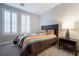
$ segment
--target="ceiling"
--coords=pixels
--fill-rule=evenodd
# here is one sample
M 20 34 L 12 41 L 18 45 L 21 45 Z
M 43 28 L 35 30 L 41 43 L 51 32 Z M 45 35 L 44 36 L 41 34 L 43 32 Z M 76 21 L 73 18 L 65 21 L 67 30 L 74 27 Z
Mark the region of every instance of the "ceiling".
M 8 5 L 21 9 L 35 14 L 40 15 L 55 7 L 61 3 L 6 3 L 4 4 Z

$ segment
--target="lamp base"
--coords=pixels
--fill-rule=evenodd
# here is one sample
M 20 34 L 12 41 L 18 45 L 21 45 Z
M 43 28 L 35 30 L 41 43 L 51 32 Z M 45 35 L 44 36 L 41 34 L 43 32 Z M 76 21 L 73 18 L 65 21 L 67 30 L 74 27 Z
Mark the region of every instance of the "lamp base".
M 67 39 L 71 39 L 70 38 L 69 30 L 67 28 L 65 38 Z

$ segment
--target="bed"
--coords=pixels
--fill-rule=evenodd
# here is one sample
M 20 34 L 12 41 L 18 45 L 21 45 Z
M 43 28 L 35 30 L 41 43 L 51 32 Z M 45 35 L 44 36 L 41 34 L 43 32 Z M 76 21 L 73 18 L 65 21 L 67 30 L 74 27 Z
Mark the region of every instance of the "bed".
M 45 30 L 46 31 L 46 34 L 43 35 L 25 35 L 21 41 L 21 43 L 19 45 L 17 44 L 17 46 L 19 46 L 22 50 L 21 54 L 20 54 L 21 56 L 36 56 L 38 54 L 49 48 L 49 47 L 51 47 L 52 45 L 56 44 L 57 41 L 58 40 L 58 24 L 53 24 L 53 25 L 46 25 L 46 26 L 41 26 L 41 30 Z M 54 34 L 49 34 L 49 30 L 53 30 L 53 32 Z M 15 40 L 13 41 L 14 44 L 18 43 L 16 41 L 18 41 L 18 40 Z M 21 37 L 22 35 L 20 35 Z M 18 37 L 18 36 L 17 36 Z M 17 38 L 16 39 L 17 39 Z M 19 41 L 20 41 L 20 40 Z

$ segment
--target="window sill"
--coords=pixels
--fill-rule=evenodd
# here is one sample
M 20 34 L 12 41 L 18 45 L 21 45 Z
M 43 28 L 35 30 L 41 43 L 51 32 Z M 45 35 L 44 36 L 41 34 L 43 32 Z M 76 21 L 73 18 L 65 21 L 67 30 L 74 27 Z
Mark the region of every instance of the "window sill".
M 0 36 L 15 36 L 19 34 L 17 34 L 3 34 Z

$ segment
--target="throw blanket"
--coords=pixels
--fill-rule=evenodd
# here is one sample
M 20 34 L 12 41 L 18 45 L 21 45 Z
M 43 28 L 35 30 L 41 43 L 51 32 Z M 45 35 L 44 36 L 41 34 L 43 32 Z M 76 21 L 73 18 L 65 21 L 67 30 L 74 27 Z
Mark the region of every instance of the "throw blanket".
M 56 35 L 52 34 L 48 34 L 50 35 L 44 35 L 32 36 L 25 38 L 25 40 L 24 40 L 22 49 L 26 48 L 27 46 L 35 42 L 37 42 L 50 39 L 56 38 Z

